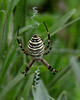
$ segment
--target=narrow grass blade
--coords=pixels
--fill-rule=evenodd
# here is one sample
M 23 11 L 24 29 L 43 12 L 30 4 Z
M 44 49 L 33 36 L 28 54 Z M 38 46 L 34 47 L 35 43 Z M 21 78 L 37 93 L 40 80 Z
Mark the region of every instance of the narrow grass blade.
M 16 48 L 12 46 L 13 48 L 14 49 L 10 48 L 10 49 L 4 62 L 4 68 L 3 66 L 2 71 L 0 77 L 0 83 L 2 83 L 5 77 L 7 70 L 9 67 L 9 66 L 12 62 L 12 59 L 13 61 L 16 54 Z M 15 60 L 16 60 L 16 59 L 15 58 Z
M 18 85 L 17 85 L 9 91 L 5 97 L 6 97 L 6 100 L 16 100 L 16 98 L 18 95 L 22 87 L 23 83 L 21 82 L 20 81 Z
M 18 74 L 15 78 L 8 83 L 1 92 L 0 95 L 0 100 L 2 100 L 2 98 L 15 86 L 18 82 L 19 84 L 19 80 L 20 82 L 24 77 L 24 75 L 20 74 Z
M 56 33 L 63 29 L 63 28 L 65 24 L 66 22 L 67 24 L 67 22 L 73 15 L 74 13 L 75 15 L 76 9 L 73 9 L 67 13 L 62 17 L 61 16 L 61 20 L 60 18 L 55 24 L 54 27 L 53 27 L 49 30 L 52 30 L 51 35 L 52 36 Z M 47 39 L 46 37 L 45 40 Z
M 24 26 L 24 27 L 20 29 L 20 34 L 23 34 L 24 32 L 29 30 L 33 28 L 33 26 L 31 25 L 26 25 L 28 26 Z
M 71 21 L 63 26 L 54 31 L 51 35 L 52 36 L 56 33 L 67 27 L 72 24 L 80 20 L 80 17 L 77 18 L 72 21 Z
M 32 86 L 34 75 L 33 73 L 32 76 L 31 74 L 26 84 L 25 85 L 23 92 L 22 91 L 21 96 L 25 99 L 23 100 L 28 100 L 29 94 Z
M 69 100 L 67 99 L 67 95 L 66 91 L 63 91 L 59 96 L 57 100 Z
M 66 72 L 69 72 L 71 68 L 70 65 L 66 66 L 61 72 L 62 73 L 59 73 L 48 85 L 49 90 L 50 88 L 50 87 L 54 86 L 56 83 L 57 82 L 66 74 L 68 73 Z M 51 87 L 51 89 L 52 89 L 52 88 Z
M 7 47 L 8 39 L 9 27 L 11 14 L 16 5 L 18 4 L 19 0 L 12 0 L 6 14 L 5 19 L 3 31 L 3 38 L 2 36 L 3 40 L 4 40 L 2 46 L 3 44 L 3 52 L 6 47 Z
M 70 61 L 74 74 L 79 85 L 80 85 L 80 66 L 76 59 L 77 58 L 71 57 Z
M 74 13 L 75 15 L 76 9 L 73 9 L 67 13 L 62 17 L 60 17 L 62 18 L 58 20 L 54 26 L 53 30 L 54 28 L 53 32 L 54 31 L 52 34 L 53 36 L 54 32 L 58 30 L 62 27 L 63 27 L 64 24 L 68 22 L 67 21 L 73 16 Z
M 2 57 L 2 38 L 3 28 L 5 15 L 5 11 L 4 10 L 0 10 L 0 57 Z

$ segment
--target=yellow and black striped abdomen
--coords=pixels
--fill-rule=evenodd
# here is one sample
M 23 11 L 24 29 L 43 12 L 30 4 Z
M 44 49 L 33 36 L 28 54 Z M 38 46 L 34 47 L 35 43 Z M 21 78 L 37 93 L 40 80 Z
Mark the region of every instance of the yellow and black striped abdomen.
M 37 35 L 32 35 L 34 36 L 30 39 L 32 40 L 29 40 L 28 46 L 28 50 L 31 56 L 35 58 L 39 58 L 43 56 L 44 50 L 44 44 L 41 38 Z

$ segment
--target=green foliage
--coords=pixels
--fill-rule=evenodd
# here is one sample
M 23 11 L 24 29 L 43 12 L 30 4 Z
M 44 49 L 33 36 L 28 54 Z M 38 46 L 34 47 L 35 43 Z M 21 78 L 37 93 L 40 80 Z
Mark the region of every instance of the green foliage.
M 80 100 L 80 55 L 80 25 L 80 6 L 79 8 L 80 1 L 76 0 L 72 1 L 68 0 L 63 1 L 63 0 L 58 1 L 54 0 L 50 0 L 50 3 L 46 0 L 0 0 L 0 100 Z M 43 64 L 39 65 L 35 63 L 30 70 L 27 76 L 25 78 L 21 73 L 25 68 L 28 64 L 31 59 L 31 57 L 27 56 L 26 57 L 20 49 L 16 40 L 16 36 L 18 27 L 20 27 L 19 34 L 20 32 L 20 37 L 22 41 L 24 48 L 27 48 L 27 44 L 32 35 L 36 33 L 41 36 L 45 43 L 46 46 L 47 44 L 47 35 L 46 30 L 43 24 L 44 21 L 47 25 L 51 36 L 52 50 L 50 54 L 45 56 L 44 57 L 51 66 L 60 71 L 59 73 L 54 76 L 48 70 Z M 39 86 L 33 86 L 34 73 L 38 66 L 40 66 L 40 74 L 41 74 L 40 78 L 41 78 Z M 35 6 L 39 7 L 35 9 L 37 9 L 38 10 L 34 10 Z M 61 8 L 60 4 L 64 5 Z M 55 3 L 55 8 L 54 6 Z M 36 12 L 39 11 L 38 13 Z

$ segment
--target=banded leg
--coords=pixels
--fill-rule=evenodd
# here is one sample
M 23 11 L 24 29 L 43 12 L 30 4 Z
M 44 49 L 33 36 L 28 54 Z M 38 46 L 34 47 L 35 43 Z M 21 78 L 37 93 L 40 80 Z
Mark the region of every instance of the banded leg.
M 47 52 L 44 52 L 44 55 L 47 55 L 49 52 L 50 54 L 50 52 L 52 48 L 51 46 Z
M 19 38 L 19 29 L 18 27 L 17 36 L 17 41 L 19 45 L 19 46 L 24 53 L 24 54 L 28 55 L 28 51 L 23 48 L 22 43 L 22 42 Z
M 45 48 L 46 51 L 49 47 L 49 50 L 48 51 L 44 53 L 44 55 L 48 54 L 51 50 L 52 49 L 50 39 L 50 34 L 48 30 L 47 25 L 44 23 L 43 23 L 45 27 L 48 34 L 48 44 Z
M 35 61 L 34 58 L 28 65 L 25 70 L 25 71 L 21 73 L 24 74 L 26 77 L 27 73 L 31 67 L 32 65 Z
M 42 59 L 41 60 L 46 67 L 54 74 L 56 74 L 58 71 L 50 66 L 47 62 L 46 60 Z

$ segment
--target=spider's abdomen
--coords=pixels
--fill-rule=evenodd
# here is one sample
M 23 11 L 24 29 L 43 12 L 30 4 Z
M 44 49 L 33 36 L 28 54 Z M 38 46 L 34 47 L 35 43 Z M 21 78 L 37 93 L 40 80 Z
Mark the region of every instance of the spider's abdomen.
M 28 46 L 28 50 L 31 56 L 35 58 L 39 58 L 42 57 L 42 56 L 44 52 L 44 44 L 41 38 L 37 35 L 32 35 L 34 36 L 30 39 L 32 40 L 29 40 Z

